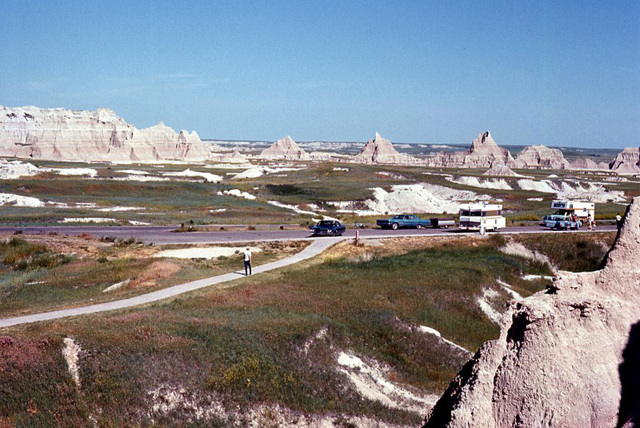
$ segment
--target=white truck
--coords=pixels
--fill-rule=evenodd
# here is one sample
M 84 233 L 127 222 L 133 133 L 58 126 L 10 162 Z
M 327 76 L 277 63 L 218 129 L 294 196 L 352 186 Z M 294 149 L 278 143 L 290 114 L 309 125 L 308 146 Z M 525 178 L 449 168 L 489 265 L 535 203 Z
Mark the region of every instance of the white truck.
M 571 218 L 575 214 L 580 221 L 585 224 L 587 219 L 595 220 L 595 203 L 591 202 L 587 202 L 566 200 L 553 200 L 551 204 L 551 208 L 556 210 L 554 214 L 556 215 L 560 215 Z
M 502 215 L 502 205 L 498 204 L 478 203 L 460 205 L 459 218 L 459 228 L 465 230 L 478 230 L 482 233 L 489 230 L 497 230 L 506 226 L 506 219 Z

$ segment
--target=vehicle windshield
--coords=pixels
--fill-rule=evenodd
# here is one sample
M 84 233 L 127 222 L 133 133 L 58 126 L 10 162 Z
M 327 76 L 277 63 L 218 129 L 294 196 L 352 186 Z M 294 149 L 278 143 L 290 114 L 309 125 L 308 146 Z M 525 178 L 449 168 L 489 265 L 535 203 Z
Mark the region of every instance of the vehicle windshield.
M 327 220 L 323 220 L 318 223 L 318 226 L 323 226 L 328 227 L 333 225 L 334 223 L 333 221 Z

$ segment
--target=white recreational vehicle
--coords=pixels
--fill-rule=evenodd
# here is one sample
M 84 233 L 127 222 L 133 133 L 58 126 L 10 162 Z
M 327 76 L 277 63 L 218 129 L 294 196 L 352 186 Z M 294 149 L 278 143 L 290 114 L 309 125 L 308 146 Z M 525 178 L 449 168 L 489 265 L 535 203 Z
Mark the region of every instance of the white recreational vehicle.
M 584 224 L 589 216 L 591 220 L 595 220 L 595 203 L 591 202 L 587 202 L 564 200 L 553 200 L 551 204 L 551 208 L 556 210 L 555 214 L 570 218 L 575 214 L 579 221 L 580 219 Z
M 459 228 L 465 230 L 480 230 L 481 232 L 489 230 L 496 230 L 506 226 L 506 220 L 502 215 L 502 205 L 498 204 L 477 203 L 460 205 L 459 220 Z

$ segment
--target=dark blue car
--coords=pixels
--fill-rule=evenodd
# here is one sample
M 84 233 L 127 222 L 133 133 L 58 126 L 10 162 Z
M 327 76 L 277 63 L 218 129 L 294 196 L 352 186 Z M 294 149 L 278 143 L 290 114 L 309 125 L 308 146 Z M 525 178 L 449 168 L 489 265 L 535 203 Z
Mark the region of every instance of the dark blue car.
M 324 236 L 341 236 L 345 232 L 346 228 L 339 221 L 335 220 L 321 220 L 315 225 L 310 228 L 311 234 L 315 236 L 323 235 Z

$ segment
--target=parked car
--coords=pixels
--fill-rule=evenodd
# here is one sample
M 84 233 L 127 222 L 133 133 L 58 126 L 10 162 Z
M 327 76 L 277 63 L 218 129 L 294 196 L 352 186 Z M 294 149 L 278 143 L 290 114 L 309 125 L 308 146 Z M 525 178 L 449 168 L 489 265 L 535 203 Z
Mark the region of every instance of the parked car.
M 580 220 L 576 221 L 571 220 L 570 218 L 562 215 L 557 215 L 549 215 L 544 217 L 544 225 L 549 228 L 554 229 L 561 230 L 573 229 L 571 230 L 579 229 L 580 226 L 582 226 L 582 222 Z
M 376 225 L 383 229 L 387 229 L 390 228 L 394 230 L 401 228 L 421 228 L 428 227 L 432 225 L 431 220 L 423 220 L 418 217 L 414 215 L 394 215 L 391 219 L 377 220 Z
M 315 236 L 326 236 L 330 235 L 333 236 L 340 236 L 346 231 L 346 227 L 336 220 L 321 220 L 315 225 L 310 228 L 311 234 Z

